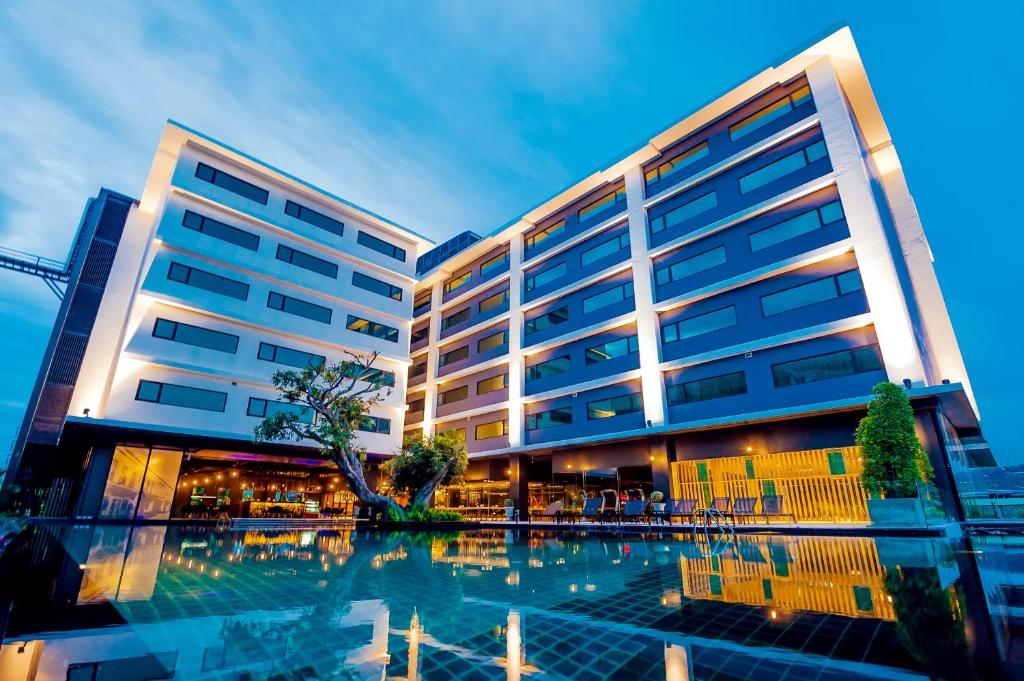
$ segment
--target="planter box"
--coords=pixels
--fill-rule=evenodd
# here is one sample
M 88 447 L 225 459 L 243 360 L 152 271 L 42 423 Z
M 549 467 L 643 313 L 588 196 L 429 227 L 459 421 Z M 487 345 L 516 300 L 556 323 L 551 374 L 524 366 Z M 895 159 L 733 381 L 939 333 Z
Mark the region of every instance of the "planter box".
M 867 507 L 872 526 L 885 527 L 907 527 L 922 528 L 926 527 L 924 511 L 920 498 L 912 498 L 886 499 L 867 499 Z

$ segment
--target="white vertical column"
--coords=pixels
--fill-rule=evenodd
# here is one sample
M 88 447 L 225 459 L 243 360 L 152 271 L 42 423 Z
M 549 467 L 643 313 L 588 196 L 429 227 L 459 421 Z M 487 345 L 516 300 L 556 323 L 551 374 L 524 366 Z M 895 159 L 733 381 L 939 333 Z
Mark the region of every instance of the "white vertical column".
M 650 259 L 648 258 L 646 216 L 643 206 L 644 188 L 642 169 L 636 166 L 625 172 L 625 185 L 627 202 L 632 271 L 637 323 L 637 329 L 645 419 L 653 426 L 663 425 L 666 420 L 666 403 L 664 385 L 659 367 L 660 361 L 659 327 L 658 316 L 653 310 L 654 298 Z
M 442 298 L 442 278 L 432 285 L 430 321 L 428 347 L 426 358 L 426 379 L 424 395 L 424 415 L 422 425 L 424 437 L 434 435 L 434 419 L 436 410 L 437 394 L 437 386 L 436 382 L 440 339 L 439 339 L 441 315 L 440 309 Z
M 523 242 L 521 224 L 510 229 L 509 257 L 510 271 L 509 287 L 510 315 L 508 339 L 508 434 L 510 447 L 522 447 L 523 439 L 524 407 L 522 403 L 524 374 L 522 348 L 522 331 L 523 323 L 521 309 L 522 289 L 522 280 Z
M 808 67 L 807 74 L 830 158 L 837 177 L 837 184 L 856 254 L 861 277 L 889 378 L 897 383 L 908 378 L 917 385 L 925 384 L 926 377 L 907 304 L 872 189 L 855 124 L 830 60 L 825 57 Z

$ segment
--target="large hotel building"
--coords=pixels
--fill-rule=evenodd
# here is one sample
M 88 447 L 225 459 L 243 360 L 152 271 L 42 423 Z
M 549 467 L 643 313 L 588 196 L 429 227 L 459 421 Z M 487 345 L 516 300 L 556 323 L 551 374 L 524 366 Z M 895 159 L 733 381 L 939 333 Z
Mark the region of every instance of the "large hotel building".
M 8 480 L 35 494 L 39 513 L 87 518 L 168 518 L 202 505 L 235 515 L 350 510 L 351 496 L 313 446 L 253 443 L 252 428 L 281 405 L 269 380 L 275 370 L 372 351 L 392 389 L 359 435 L 372 464 L 390 455 L 404 436 L 453 429 L 463 432 L 472 463 L 465 482 L 440 490 L 435 503 L 481 515 L 497 513 L 508 496 L 522 508 L 603 491 L 661 490 L 676 498 L 780 495 L 799 521 L 867 521 L 860 457 L 852 436 L 875 384 L 888 380 L 907 387 L 947 511 L 958 512 L 953 479 L 980 433 L 976 406 L 913 200 L 851 35 L 844 29 L 732 89 L 603 168 L 484 237 L 466 231 L 442 245 L 174 122 L 167 125 L 139 200 L 106 191 L 90 202 L 78 232 L 72 278 L 20 434 Z

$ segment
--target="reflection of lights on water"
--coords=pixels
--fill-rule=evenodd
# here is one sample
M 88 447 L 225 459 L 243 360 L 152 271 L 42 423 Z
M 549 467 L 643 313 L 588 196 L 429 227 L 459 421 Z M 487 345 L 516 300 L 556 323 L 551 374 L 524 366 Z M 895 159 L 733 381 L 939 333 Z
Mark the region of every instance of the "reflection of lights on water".
M 570 593 L 577 593 L 578 589 L 578 585 L 574 583 L 569 585 L 569 589 Z
M 534 568 L 543 568 L 544 564 L 542 560 L 535 558 L 530 558 L 528 562 L 529 567 Z
M 596 591 L 597 587 L 596 584 L 591 584 L 589 583 L 584 585 L 584 590 L 588 592 L 592 592 Z
M 524 652 L 522 646 L 521 617 L 518 611 L 510 610 L 507 618 L 506 649 L 506 677 L 508 681 L 519 681 L 521 677 L 521 670 L 524 659 Z
M 773 620 L 777 620 L 778 618 L 778 614 L 776 610 L 771 610 L 770 614 L 770 618 Z
M 512 586 L 520 584 L 520 576 L 518 571 L 510 571 L 508 575 L 506 576 L 505 581 L 506 584 Z

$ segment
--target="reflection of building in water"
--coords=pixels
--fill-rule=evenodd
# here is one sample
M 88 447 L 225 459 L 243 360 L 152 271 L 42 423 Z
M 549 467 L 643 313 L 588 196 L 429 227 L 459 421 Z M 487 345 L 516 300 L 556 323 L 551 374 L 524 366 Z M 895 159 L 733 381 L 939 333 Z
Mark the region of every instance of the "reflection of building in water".
M 110 601 L 145 600 L 152 597 L 156 582 L 167 530 L 167 527 L 146 527 L 128 528 L 121 526 L 99 526 L 95 528 L 96 534 L 85 564 L 84 575 L 78 597 L 79 604 Z
M 500 568 L 506 568 L 510 566 L 505 539 L 501 537 L 477 537 L 464 535 L 453 541 L 449 541 L 437 539 L 431 542 L 431 557 L 433 562 L 456 565 L 480 567 L 485 569 Z
M 342 574 L 336 582 L 329 567 L 341 566 L 354 551 L 349 533 L 294 532 L 279 534 L 168 533 L 167 527 L 102 526 L 61 529 L 60 541 L 68 553 L 51 552 L 58 582 L 48 586 L 55 598 L 53 615 L 33 602 L 14 609 L 17 620 L 0 648 L 0 678 L 4 681 L 190 679 L 249 673 L 263 679 L 281 670 L 352 669 L 355 678 L 382 678 L 386 667 L 390 613 L 383 601 L 367 597 L 317 603 L 337 583 L 346 584 Z M 288 589 L 268 594 L 261 579 L 307 579 L 313 575 L 320 588 Z M 54 540 L 41 532 L 33 557 Z M 27 616 L 31 635 L 18 628 Z M 64 632 L 70 622 L 79 628 Z
M 793 611 L 809 611 L 855 617 L 868 617 L 893 621 L 895 615 L 884 585 L 884 572 L 874 539 L 862 537 L 773 537 L 769 538 L 749 536 L 739 538 L 719 553 L 705 555 L 697 549 L 679 558 L 684 594 L 687 598 L 769 607 L 775 619 Z

